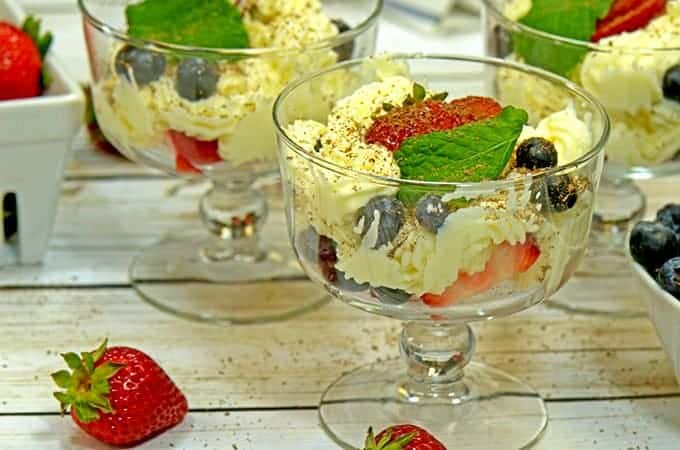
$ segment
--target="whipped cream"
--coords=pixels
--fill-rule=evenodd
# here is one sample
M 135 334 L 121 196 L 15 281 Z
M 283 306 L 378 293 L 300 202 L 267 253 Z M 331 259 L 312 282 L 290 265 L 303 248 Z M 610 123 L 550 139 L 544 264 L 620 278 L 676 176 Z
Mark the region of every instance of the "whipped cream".
M 330 66 L 338 60 L 334 51 L 326 50 L 271 55 L 218 62 L 219 78 L 215 94 L 206 99 L 192 102 L 181 97 L 175 89 L 176 66 L 170 65 L 160 79 L 140 88 L 115 72 L 115 59 L 120 47 L 112 50 L 108 77 L 99 82 L 95 88 L 99 94 L 95 101 L 95 110 L 104 130 L 116 141 L 127 148 L 143 150 L 163 146 L 165 130 L 172 129 L 201 140 L 218 140 L 218 150 L 221 157 L 234 167 L 254 161 L 268 161 L 273 163 L 275 159 L 275 130 L 270 116 L 274 99 L 288 82 L 302 73 Z M 240 6 L 244 12 L 244 22 L 252 47 L 298 48 L 336 36 L 337 30 L 329 18 L 324 14 L 320 0 L 291 0 L 284 2 L 272 0 L 246 0 Z
M 456 281 L 460 273 L 472 274 L 483 271 L 496 245 L 506 242 L 512 245 L 525 242 L 528 236 L 538 235 L 544 225 L 544 214 L 532 204 L 532 176 L 525 176 L 491 199 L 487 191 L 478 196 L 464 189 L 444 196 L 447 201 L 464 197 L 471 204 L 451 212 L 436 234 L 420 226 L 413 215 L 407 214 L 406 221 L 393 241 L 376 250 L 378 216 L 362 238 L 363 223 L 356 223 L 359 211 L 373 198 L 380 195 L 395 196 L 398 187 L 348 172 L 339 173 L 294 152 L 287 152 L 288 171 L 295 186 L 295 208 L 299 227 L 313 226 L 319 234 L 327 236 L 335 242 L 338 259 L 336 267 L 356 282 L 402 290 L 419 295 L 427 293 L 440 294 Z M 398 179 L 400 171 L 391 153 L 381 145 L 364 143 L 364 137 L 385 103 L 400 104 L 413 92 L 413 81 L 403 76 L 393 76 L 387 70 L 385 79 L 359 87 L 352 95 L 338 101 L 326 117 L 326 124 L 312 120 L 296 121 L 286 129 L 289 137 L 308 152 L 340 167 Z M 561 165 L 577 159 L 590 150 L 593 140 L 587 124 L 579 119 L 573 107 L 568 107 L 539 121 L 535 128 L 526 126 L 517 146 L 525 138 L 535 136 L 543 137 L 555 143 Z M 547 242 L 557 230 L 540 233 L 549 253 L 550 247 Z M 543 266 L 533 272 L 534 280 L 546 271 Z M 543 258 L 550 261 L 549 255 Z
M 598 44 L 603 50 L 588 52 L 583 61 L 573 72 L 572 78 L 602 102 L 611 118 L 611 135 L 606 150 L 609 160 L 625 166 L 647 166 L 660 164 L 673 158 L 677 152 L 680 139 L 680 104 L 663 98 L 662 80 L 667 70 L 680 62 L 680 1 L 673 0 L 668 2 L 664 13 L 639 30 L 602 39 Z M 565 91 L 545 81 L 514 71 L 500 71 L 498 79 L 501 95 L 504 100 L 524 107 L 533 118 L 544 116 L 548 112 L 567 105 L 569 101 Z M 503 14 L 516 21 L 526 15 L 531 6 L 531 0 L 514 0 L 507 3 Z M 521 60 L 515 55 L 510 55 L 508 59 Z

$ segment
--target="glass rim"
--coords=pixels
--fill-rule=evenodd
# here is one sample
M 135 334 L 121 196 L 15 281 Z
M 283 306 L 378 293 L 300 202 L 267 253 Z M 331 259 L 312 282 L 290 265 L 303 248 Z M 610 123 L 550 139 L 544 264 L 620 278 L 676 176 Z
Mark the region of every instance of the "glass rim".
M 493 0 L 481 0 L 487 13 L 491 13 L 495 18 L 503 23 L 508 29 L 525 33 L 545 40 L 549 40 L 602 53 L 632 53 L 637 54 L 645 52 L 675 52 L 680 51 L 680 47 L 615 47 L 608 45 L 575 39 L 562 36 L 539 30 L 521 23 L 508 17 L 496 7 Z
M 368 178 L 377 184 L 407 186 L 444 190 L 448 188 L 468 190 L 472 189 L 488 191 L 515 185 L 527 178 L 539 180 L 578 169 L 587 165 L 594 159 L 603 153 L 610 134 L 610 119 L 603 106 L 596 98 L 579 86 L 569 80 L 538 68 L 497 58 L 448 54 L 394 53 L 378 56 L 382 58 L 402 60 L 431 60 L 454 61 L 491 65 L 517 70 L 559 84 L 572 93 L 591 104 L 602 119 L 603 128 L 600 136 L 590 150 L 577 159 L 569 163 L 526 176 L 496 180 L 486 180 L 478 182 L 442 182 L 405 179 L 379 175 L 365 171 L 342 166 L 306 150 L 292 139 L 281 125 L 280 111 L 287 98 L 301 86 L 332 72 L 363 64 L 373 59 L 372 57 L 347 61 L 300 78 L 286 87 L 278 96 L 273 106 L 273 118 L 277 133 L 293 151 L 310 162 L 342 176 Z
M 95 28 L 106 35 L 112 37 L 136 47 L 141 47 L 163 53 L 199 53 L 213 56 L 232 57 L 255 57 L 260 56 L 294 54 L 309 51 L 317 51 L 335 48 L 351 41 L 362 34 L 374 25 L 377 21 L 383 8 L 384 0 L 374 0 L 375 6 L 371 12 L 361 23 L 347 31 L 340 33 L 335 36 L 317 41 L 307 46 L 298 48 L 272 47 L 259 47 L 239 49 L 226 49 L 175 44 L 149 39 L 138 38 L 128 35 L 125 31 L 109 25 L 94 15 L 86 5 L 89 0 L 78 0 L 78 6 L 85 20 Z

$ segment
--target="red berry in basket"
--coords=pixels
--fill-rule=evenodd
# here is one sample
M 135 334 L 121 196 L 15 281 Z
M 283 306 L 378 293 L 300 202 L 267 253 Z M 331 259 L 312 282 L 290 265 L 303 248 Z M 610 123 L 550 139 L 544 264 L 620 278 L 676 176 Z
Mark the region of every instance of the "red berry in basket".
M 655 17 L 663 12 L 666 6 L 667 0 L 616 0 L 606 17 L 598 21 L 596 30 L 590 40 L 596 42 L 604 38 L 626 32 L 634 31 L 644 27 Z
M 482 293 L 498 285 L 507 280 L 513 279 L 516 275 L 527 272 L 536 262 L 540 255 L 540 249 L 530 239 L 523 244 L 511 245 L 505 242 L 495 247 L 490 258 L 483 271 L 474 274 L 460 273 L 458 279 L 441 294 L 424 294 L 421 298 L 424 303 L 432 307 L 444 307 L 466 298 Z
M 218 140 L 208 141 L 204 141 L 196 139 L 176 130 L 169 130 L 167 133 L 168 139 L 176 155 L 176 168 L 179 173 L 200 173 L 198 166 L 205 165 L 214 164 L 222 160 L 218 152 Z
M 387 428 L 374 437 L 371 429 L 369 429 L 365 444 L 364 450 L 447 450 L 444 445 L 427 431 L 417 426 L 406 424 Z
M 80 354 L 68 353 L 62 355 L 73 372 L 62 370 L 51 375 L 57 385 L 66 390 L 54 393 L 64 413 L 70 407 L 70 414 L 77 425 L 87 433 L 105 443 L 121 446 L 128 446 L 142 442 L 181 422 L 188 411 L 186 398 L 159 365 L 145 353 L 129 347 L 107 347 L 105 341 L 97 350 Z
M 447 103 L 435 100 L 429 100 L 399 107 L 376 119 L 368 131 L 365 138 L 366 142 L 372 144 L 381 144 L 392 151 L 397 151 L 407 138 L 431 133 L 437 131 L 445 131 L 485 118 L 494 117 L 500 113 L 501 107 L 494 100 L 481 97 L 467 97 Z
M 42 62 L 40 52 L 33 40 L 19 28 L 9 23 L 0 22 L 0 100 L 6 100 L 35 97 L 41 94 L 41 78 Z

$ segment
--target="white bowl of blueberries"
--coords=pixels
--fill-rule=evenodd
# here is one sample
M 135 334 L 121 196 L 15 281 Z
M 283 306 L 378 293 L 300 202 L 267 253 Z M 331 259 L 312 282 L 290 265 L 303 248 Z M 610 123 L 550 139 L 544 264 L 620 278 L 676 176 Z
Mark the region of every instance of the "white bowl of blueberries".
M 650 316 L 656 328 L 657 333 L 668 356 L 672 361 L 676 376 L 680 383 L 680 204 L 669 204 L 658 210 L 655 221 L 644 221 L 637 224 L 632 230 L 629 241 L 629 248 L 633 270 L 647 304 Z

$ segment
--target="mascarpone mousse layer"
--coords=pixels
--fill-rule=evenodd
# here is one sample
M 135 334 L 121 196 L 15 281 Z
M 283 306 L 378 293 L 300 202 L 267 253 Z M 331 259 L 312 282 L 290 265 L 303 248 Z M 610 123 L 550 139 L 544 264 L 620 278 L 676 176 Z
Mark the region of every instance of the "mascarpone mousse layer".
M 274 99 L 290 80 L 301 74 L 332 65 L 337 62 L 337 53 L 328 50 L 292 52 L 288 55 L 268 55 L 218 62 L 219 78 L 215 94 L 206 99 L 195 101 L 187 100 L 178 94 L 175 85 L 177 65 L 170 62 L 160 79 L 140 87 L 115 73 L 116 56 L 121 46 L 112 49 L 107 77 L 94 86 L 95 110 L 103 129 L 120 145 L 137 150 L 143 150 L 161 146 L 165 143 L 165 132 L 171 129 L 203 141 L 218 140 L 218 151 L 221 158 L 235 166 L 254 161 L 275 161 L 275 135 L 271 112 Z M 244 24 L 249 36 L 251 48 L 301 48 L 337 35 L 338 29 L 323 12 L 319 0 L 291 0 L 284 2 L 273 0 L 249 0 L 240 3 L 244 14 Z
M 665 13 L 638 30 L 605 38 L 596 43 L 601 50 L 588 52 L 580 65 L 572 71 L 570 78 L 591 93 L 602 102 L 610 116 L 612 123 L 611 137 L 606 150 L 609 159 L 624 166 L 643 166 L 656 165 L 672 159 L 680 148 L 680 103 L 664 98 L 662 90 L 663 78 L 668 69 L 680 63 L 680 1 L 668 1 Z M 532 113 L 542 114 L 564 99 L 564 94 L 552 85 L 516 72 L 499 76 L 499 82 L 503 99 L 524 94 L 525 103 Z M 504 13 L 509 19 L 518 20 L 527 14 L 531 7 L 531 0 L 515 0 L 507 3 Z M 509 58 L 521 61 L 515 54 Z
M 560 263 L 554 260 L 557 248 L 572 248 L 560 244 L 561 233 L 570 227 L 587 230 L 590 218 L 589 212 L 592 202 L 591 196 L 582 195 L 574 209 L 557 215 L 562 217 L 554 220 L 532 202 L 531 175 L 510 172 L 506 178 L 517 178 L 517 184 L 492 196 L 459 190 L 443 197 L 467 199 L 465 205 L 451 212 L 436 233 L 426 230 L 418 224 L 413 212 L 407 212 L 404 224 L 393 241 L 376 249 L 378 217 L 363 237 L 357 221 L 358 212 L 375 196 L 396 196 L 398 187 L 350 172 L 339 173 L 325 168 L 305 157 L 291 151 L 287 153 L 288 169 L 295 183 L 295 211 L 300 227 L 311 225 L 319 235 L 327 236 L 335 242 L 338 259 L 336 267 L 356 282 L 402 290 L 417 295 L 428 293 L 440 294 L 456 281 L 460 273 L 473 274 L 484 270 L 495 246 L 506 242 L 511 245 L 522 244 L 531 236 L 542 250 L 541 258 L 535 268 L 523 276 L 536 278 L 544 276 L 549 268 Z M 287 128 L 288 136 L 309 153 L 343 168 L 391 178 L 400 178 L 400 170 L 391 152 L 381 144 L 366 144 L 364 137 L 384 104 L 402 104 L 413 91 L 413 81 L 403 76 L 388 75 L 380 81 L 365 85 L 349 96 L 337 102 L 325 123 L 310 120 L 296 121 Z M 578 119 L 573 109 L 568 108 L 538 122 L 535 127 L 525 126 L 519 141 L 531 137 L 542 137 L 553 142 L 557 150 L 560 165 L 573 161 L 591 150 L 592 137 L 586 124 Z

